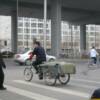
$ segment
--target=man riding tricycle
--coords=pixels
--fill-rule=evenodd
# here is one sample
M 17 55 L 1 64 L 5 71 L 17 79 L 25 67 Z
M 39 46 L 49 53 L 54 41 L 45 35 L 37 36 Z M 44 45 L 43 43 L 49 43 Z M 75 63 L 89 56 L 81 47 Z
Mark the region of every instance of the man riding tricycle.
M 76 70 L 75 69 L 75 65 L 70 63 L 62 62 L 52 61 L 54 62 L 46 62 L 46 55 L 44 49 L 41 47 L 39 42 L 35 42 L 35 48 L 32 54 L 35 55 L 36 55 L 36 60 L 34 63 L 33 61 L 30 67 L 26 67 L 24 71 L 24 76 L 26 81 L 31 81 L 33 77 L 33 72 L 34 68 L 36 70 L 36 74 L 38 74 L 39 78 L 40 79 L 44 79 L 45 83 L 48 85 L 55 85 L 58 79 L 60 83 L 63 84 L 67 84 L 69 82 L 70 78 L 70 74 L 75 74 Z

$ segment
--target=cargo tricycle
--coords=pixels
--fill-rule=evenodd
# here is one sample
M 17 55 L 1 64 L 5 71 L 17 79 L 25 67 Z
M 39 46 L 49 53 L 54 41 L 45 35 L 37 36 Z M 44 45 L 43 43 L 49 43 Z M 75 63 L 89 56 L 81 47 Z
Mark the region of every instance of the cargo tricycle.
M 46 62 L 37 66 L 39 70 L 38 74 L 39 78 L 39 79 L 43 79 L 46 84 L 49 85 L 55 85 L 57 81 L 58 79 L 60 83 L 64 85 L 68 83 L 70 80 L 70 76 L 71 74 L 75 74 L 76 71 L 75 66 L 74 64 L 70 63 L 63 62 L 59 62 L 55 61 L 56 62 Z M 33 73 L 34 71 L 34 66 L 31 65 L 29 68 L 29 66 L 24 69 L 24 79 L 27 81 L 31 81 L 34 75 Z M 42 78 L 40 77 L 43 76 Z

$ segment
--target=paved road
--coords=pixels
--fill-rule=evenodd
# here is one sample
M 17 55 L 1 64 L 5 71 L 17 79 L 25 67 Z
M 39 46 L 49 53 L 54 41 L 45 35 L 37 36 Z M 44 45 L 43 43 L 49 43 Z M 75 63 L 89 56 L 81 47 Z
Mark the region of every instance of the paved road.
M 96 70 L 88 71 L 90 72 L 86 75 L 83 75 L 82 72 L 83 71 L 86 69 L 87 63 L 88 62 L 83 62 L 77 63 L 76 61 L 77 69 L 77 74 L 71 76 L 71 80 L 68 85 L 64 86 L 63 86 L 58 83 L 57 84 L 56 86 L 46 86 L 43 81 L 38 80 L 36 74 L 31 82 L 25 82 L 23 76 L 23 71 L 25 66 L 19 66 L 15 64 L 12 60 L 6 60 L 7 69 L 5 71 L 6 76 L 5 79 L 5 86 L 7 87 L 7 91 L 0 91 L 0 100 L 89 100 L 89 98 L 94 90 L 95 89 L 99 87 L 100 87 L 100 75 L 99 73 L 100 69 Z

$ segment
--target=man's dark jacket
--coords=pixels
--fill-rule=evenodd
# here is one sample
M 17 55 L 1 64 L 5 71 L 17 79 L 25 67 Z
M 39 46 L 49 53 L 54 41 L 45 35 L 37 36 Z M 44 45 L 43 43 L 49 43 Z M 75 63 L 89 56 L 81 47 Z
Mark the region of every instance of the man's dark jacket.
M 39 47 L 34 48 L 33 53 L 31 54 L 36 55 L 36 60 L 39 61 L 46 61 L 46 56 L 45 51 L 43 47 L 39 46 Z
M 2 68 L 6 68 L 6 66 L 3 60 L 2 55 L 0 52 L 0 70 Z

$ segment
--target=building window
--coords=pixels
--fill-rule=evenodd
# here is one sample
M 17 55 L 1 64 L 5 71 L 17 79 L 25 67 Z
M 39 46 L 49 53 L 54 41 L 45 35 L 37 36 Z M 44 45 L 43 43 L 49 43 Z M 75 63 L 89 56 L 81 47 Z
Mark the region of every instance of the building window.
M 43 23 L 38 23 L 38 27 L 40 28 L 43 28 Z
M 23 27 L 23 22 L 18 22 L 18 27 Z
M 43 19 L 38 19 L 38 22 L 43 22 Z
M 33 22 L 38 20 L 34 18 L 31 18 L 31 22 L 32 20 Z
M 22 28 L 18 28 L 18 33 L 23 33 L 23 29 Z
M 31 23 L 31 27 L 36 27 L 36 23 Z
M 50 25 L 46 24 L 46 28 L 49 28 L 49 26 Z
M 95 26 L 91 26 L 90 29 L 91 31 L 95 31 Z
M 28 40 L 30 36 L 29 35 L 25 35 L 24 38 L 25 39 L 27 39 Z
M 68 32 L 67 31 L 63 31 L 63 35 L 68 35 Z
M 78 26 L 74 26 L 74 30 L 78 30 Z
M 95 30 L 100 32 L 100 27 L 98 25 Z
M 34 34 L 38 33 L 37 32 L 37 30 L 35 29 L 31 29 L 31 33 Z
M 30 27 L 30 23 L 29 22 L 25 22 L 24 25 L 26 27 Z
M 44 38 L 43 34 L 41 37 L 40 35 L 40 40 L 43 40 Z
M 25 30 L 24 28 L 24 33 L 30 33 L 30 29 L 26 28 Z
M 22 35 L 18 35 L 18 39 L 23 39 L 23 36 Z
M 90 32 L 90 36 L 95 36 L 95 32 Z
M 68 29 L 71 30 L 72 28 L 71 24 L 70 26 L 69 24 Z
M 18 45 L 23 45 L 23 42 L 22 41 L 18 41 Z
M 89 31 L 89 27 L 87 25 L 86 27 L 86 31 Z
M 46 36 L 46 40 L 50 40 L 50 36 Z
M 24 18 L 24 22 L 25 21 L 29 22 L 30 20 L 30 18 Z
M 7 41 L 4 41 L 4 45 L 7 46 Z
M 22 21 L 23 19 L 23 17 L 18 17 L 18 21 Z
M 49 34 L 51 32 L 48 30 L 46 30 L 46 34 Z
M 64 36 L 63 39 L 63 41 L 67 41 L 67 36 Z
M 29 46 L 29 41 L 25 41 L 24 44 L 25 46 Z
M 43 34 L 43 29 L 39 29 L 38 32 L 39 30 L 39 34 Z
M 90 41 L 95 41 L 95 39 L 96 38 L 92 37 L 91 36 Z
M 79 32 L 75 31 L 74 30 L 73 35 L 78 36 L 79 36 Z

